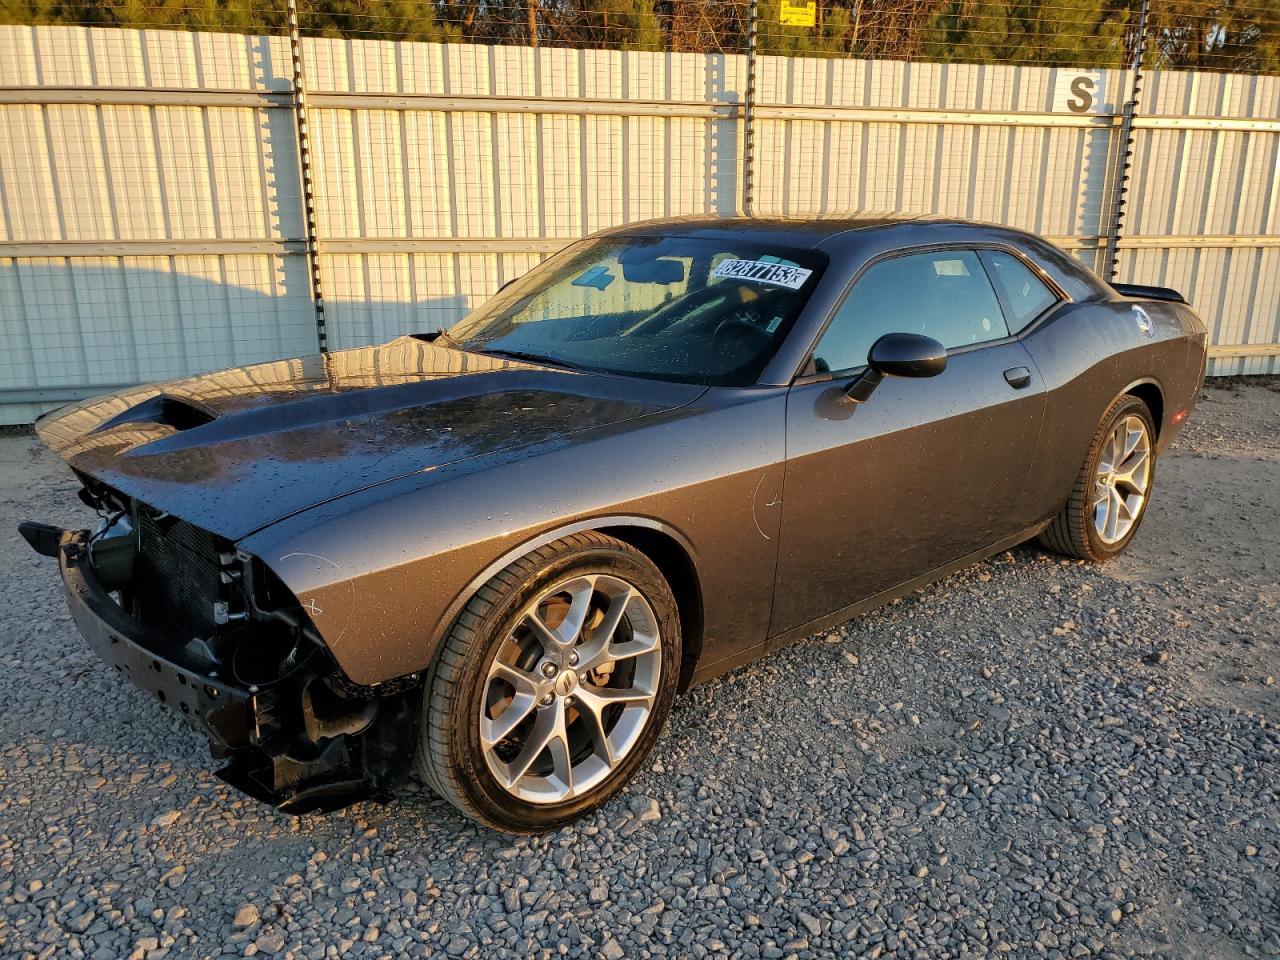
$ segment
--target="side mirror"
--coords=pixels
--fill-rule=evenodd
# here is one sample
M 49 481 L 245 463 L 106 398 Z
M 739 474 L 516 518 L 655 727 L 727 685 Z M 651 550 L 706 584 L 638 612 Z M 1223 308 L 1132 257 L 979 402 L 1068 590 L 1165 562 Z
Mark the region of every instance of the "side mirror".
M 868 368 L 845 389 L 846 397 L 855 402 L 864 402 L 886 376 L 920 378 L 936 376 L 944 371 L 947 363 L 946 349 L 939 341 L 922 335 L 903 333 L 891 333 L 880 337 L 872 346 L 868 355 Z

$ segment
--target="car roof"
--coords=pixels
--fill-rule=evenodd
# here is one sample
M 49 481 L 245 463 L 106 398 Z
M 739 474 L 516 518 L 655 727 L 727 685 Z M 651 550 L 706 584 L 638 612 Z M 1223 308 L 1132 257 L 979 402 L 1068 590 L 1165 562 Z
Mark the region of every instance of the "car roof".
M 916 233 L 937 229 L 940 234 L 953 234 L 958 227 L 966 231 L 1009 231 L 1005 227 L 960 219 L 901 213 L 855 213 L 851 214 L 826 214 L 802 217 L 781 216 L 763 217 L 699 215 L 641 221 L 606 230 L 596 235 L 619 236 L 680 236 L 708 239 L 743 239 L 746 233 L 749 239 L 786 244 L 793 247 L 815 248 L 838 236 L 879 232 L 897 232 L 907 228 Z
M 801 249 L 818 249 L 851 269 L 873 257 L 901 249 L 939 245 L 997 244 L 1012 247 L 1029 257 L 1075 300 L 1097 299 L 1111 295 L 1101 280 L 1071 255 L 1034 233 L 1003 225 L 949 217 L 895 213 L 855 213 L 792 217 L 753 217 L 704 215 L 648 220 L 603 231 L 594 236 L 653 236 L 684 237 L 717 241 L 749 241 Z

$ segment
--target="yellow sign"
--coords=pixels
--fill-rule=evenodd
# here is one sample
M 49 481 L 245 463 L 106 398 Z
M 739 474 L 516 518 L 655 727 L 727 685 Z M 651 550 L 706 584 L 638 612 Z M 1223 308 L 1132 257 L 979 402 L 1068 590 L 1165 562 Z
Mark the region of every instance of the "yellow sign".
M 781 0 L 779 10 L 779 21 L 781 25 L 803 27 L 814 27 L 816 23 L 816 0 L 810 0 L 806 3 L 793 3 L 789 0 Z

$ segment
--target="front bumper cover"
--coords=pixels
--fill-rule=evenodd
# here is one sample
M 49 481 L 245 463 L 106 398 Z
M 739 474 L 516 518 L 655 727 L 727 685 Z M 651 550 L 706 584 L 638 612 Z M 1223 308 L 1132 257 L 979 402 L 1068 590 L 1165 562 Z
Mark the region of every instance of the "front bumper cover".
M 227 761 L 217 775 L 245 793 L 282 810 L 296 814 L 336 809 L 364 799 L 385 800 L 391 787 L 406 777 L 417 725 L 419 700 L 412 689 L 377 698 L 373 721 L 358 733 L 314 738 L 307 731 L 315 727 L 307 687 L 322 676 L 315 671 L 302 672 L 265 687 L 242 686 L 226 678 L 198 642 L 176 647 L 163 641 L 115 602 L 93 574 L 88 531 L 58 531 L 56 552 L 71 614 L 86 641 L 105 663 L 207 735 L 213 757 Z

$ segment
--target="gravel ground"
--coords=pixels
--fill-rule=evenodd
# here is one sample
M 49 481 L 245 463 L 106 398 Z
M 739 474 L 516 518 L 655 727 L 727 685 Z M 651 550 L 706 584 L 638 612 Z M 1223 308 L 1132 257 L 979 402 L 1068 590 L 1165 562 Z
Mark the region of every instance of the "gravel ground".
M 681 701 L 649 767 L 623 796 L 583 823 L 544 837 L 515 839 L 480 830 L 416 785 L 388 806 L 362 805 L 332 816 L 292 819 L 241 798 L 213 777 L 202 743 L 152 702 L 104 671 L 75 635 L 52 567 L 7 533 L 0 543 L 0 954 L 103 958 L 272 954 L 291 957 L 510 956 L 966 957 L 1280 957 L 1280 459 L 1280 393 L 1274 383 L 1210 386 L 1185 435 L 1161 464 L 1156 498 L 1142 531 L 1126 556 L 1100 567 L 1062 561 L 1028 547 L 1006 553 L 868 616 L 703 687 Z M 26 517 L 72 522 L 74 482 L 29 437 L 0 438 L 0 528 Z

